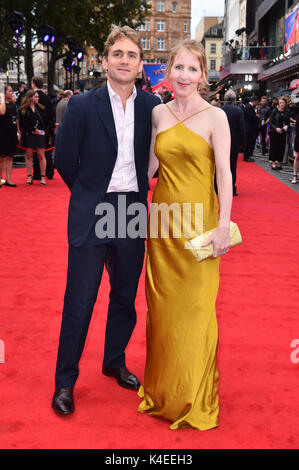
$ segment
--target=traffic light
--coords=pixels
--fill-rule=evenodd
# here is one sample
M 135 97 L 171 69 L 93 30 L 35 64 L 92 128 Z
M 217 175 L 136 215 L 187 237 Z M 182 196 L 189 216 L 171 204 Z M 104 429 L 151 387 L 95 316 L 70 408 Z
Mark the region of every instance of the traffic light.
M 53 44 L 55 42 L 56 36 L 56 30 L 52 26 L 46 25 L 42 25 L 39 29 L 39 36 L 43 43 L 45 44 L 49 44 L 49 43 Z
M 78 61 L 81 61 L 83 59 L 84 51 L 82 47 L 80 46 L 79 46 L 75 49 L 75 53 Z
M 64 67 L 66 71 L 70 71 L 71 69 L 75 64 L 74 56 L 72 52 L 73 51 L 68 51 L 68 52 L 65 59 L 63 61 L 63 67 Z
M 76 39 L 71 36 L 66 36 L 66 40 L 69 48 L 74 54 L 78 60 L 79 61 L 81 61 L 83 59 L 84 51 L 83 47 L 81 47 L 78 43 Z
M 21 33 L 23 30 L 25 19 L 24 15 L 20 12 L 15 10 L 14 11 L 8 14 L 6 18 L 7 22 L 9 26 L 17 35 Z

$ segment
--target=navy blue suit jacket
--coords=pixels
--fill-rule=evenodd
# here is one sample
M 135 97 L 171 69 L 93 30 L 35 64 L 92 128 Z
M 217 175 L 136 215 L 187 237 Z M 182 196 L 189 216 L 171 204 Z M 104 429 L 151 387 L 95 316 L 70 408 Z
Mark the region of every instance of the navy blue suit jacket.
M 238 151 L 239 153 L 240 147 L 244 147 L 245 143 L 245 125 L 243 111 L 236 105 L 230 102 L 228 102 L 222 106 L 222 110 L 226 113 L 228 120 L 230 129 L 231 137 L 231 154 L 235 155 Z
M 254 107 L 249 103 L 248 102 L 243 109 L 244 113 L 245 127 L 247 133 L 253 133 L 258 132 L 260 123 L 259 120 L 258 116 L 256 114 Z
M 95 222 L 95 208 L 104 199 L 112 174 L 117 157 L 118 145 L 114 120 L 107 85 L 94 89 L 87 93 L 75 96 L 71 98 L 58 130 L 55 143 L 54 163 L 56 168 L 71 192 L 68 221 L 68 235 L 69 245 L 80 246 L 84 244 Z M 147 176 L 151 135 L 151 115 L 153 107 L 161 103 L 158 98 L 137 88 L 137 95 L 134 102 L 135 110 L 135 118 L 134 141 L 135 161 L 140 201 L 146 203 L 148 188 L 148 176 Z

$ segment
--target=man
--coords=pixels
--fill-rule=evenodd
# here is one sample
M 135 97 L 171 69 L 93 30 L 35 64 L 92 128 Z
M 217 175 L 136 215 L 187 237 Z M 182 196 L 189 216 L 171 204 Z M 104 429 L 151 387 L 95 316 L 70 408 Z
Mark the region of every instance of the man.
M 258 108 L 257 112 L 259 117 L 260 123 L 259 132 L 261 133 L 262 151 L 262 155 L 266 155 L 267 150 L 266 143 L 267 127 L 270 120 L 271 110 L 271 109 L 268 105 L 268 101 L 266 96 L 262 96 Z
M 64 93 L 63 98 L 57 103 L 56 110 L 56 122 L 55 127 L 57 133 L 57 131 L 59 126 L 62 120 L 62 118 L 67 108 L 69 100 L 73 95 L 73 94 L 72 90 L 65 90 Z
M 244 157 L 244 161 L 250 162 L 254 162 L 254 158 L 252 156 L 254 151 L 256 140 L 258 134 L 259 128 L 259 116 L 257 115 L 255 110 L 258 103 L 258 97 L 253 96 L 249 102 L 243 108 L 244 115 L 246 136 L 245 143 Z
M 25 97 L 27 91 L 26 84 L 25 82 L 20 82 L 18 85 L 18 89 L 16 93 L 15 94 L 17 106 L 19 107 L 21 104 L 22 99 Z
M 236 183 L 237 161 L 240 147 L 244 147 L 245 137 L 245 126 L 243 113 L 241 109 L 236 105 L 236 95 L 233 90 L 228 90 L 224 96 L 224 100 L 225 104 L 222 106 L 222 110 L 226 113 L 228 119 L 231 135 L 230 167 L 231 167 L 233 189 L 233 193 L 236 197 L 238 195 L 237 190 Z
M 105 346 L 102 373 L 116 379 L 119 385 L 125 388 L 137 390 L 140 384 L 137 378 L 126 368 L 125 351 L 136 322 L 135 299 L 144 256 L 144 237 L 133 238 L 123 234 L 104 238 L 99 237 L 97 227 L 102 219 L 97 220 L 95 214 L 101 213 L 102 204 L 112 207 L 117 221 L 120 215 L 119 198 L 125 197 L 125 204 L 140 204 L 146 210 L 148 183 L 147 176 L 151 135 L 151 115 L 153 107 L 161 102 L 158 98 L 134 87 L 135 79 L 142 69 L 142 45 L 136 32 L 128 27 L 113 27 L 105 45 L 102 63 L 108 74 L 108 83 L 87 93 L 72 97 L 59 127 L 56 139 L 55 166 L 71 192 L 68 225 L 69 253 L 67 283 L 65 296 L 55 379 L 55 391 L 52 402 L 53 409 L 62 416 L 74 412 L 73 389 L 79 374 L 79 362 L 84 346 L 89 324 L 105 264 L 109 274 L 111 290 L 106 329 Z M 108 219 L 108 225 L 115 220 Z
M 40 110 L 45 128 L 45 142 L 46 148 L 49 148 L 52 128 L 52 118 L 51 101 L 48 95 L 42 91 L 43 85 L 43 79 L 35 75 L 32 79 L 31 85 L 32 89 L 38 93 L 39 97 L 39 104 L 41 104 L 43 108 Z M 46 151 L 45 155 L 47 163 L 46 171 L 46 175 L 48 179 L 52 179 L 54 175 L 54 168 L 51 151 Z M 40 181 L 40 169 L 38 160 L 36 156 L 34 158 L 34 171 L 33 178 Z

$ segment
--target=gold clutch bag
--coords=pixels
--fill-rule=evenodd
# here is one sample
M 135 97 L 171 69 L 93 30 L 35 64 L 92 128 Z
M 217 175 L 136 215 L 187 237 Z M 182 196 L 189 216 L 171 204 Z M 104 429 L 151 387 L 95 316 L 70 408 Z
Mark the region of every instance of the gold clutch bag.
M 212 256 L 213 252 L 213 242 L 204 247 L 201 246 L 212 234 L 216 229 L 212 229 L 208 231 L 185 243 L 185 248 L 191 250 L 197 261 L 201 261 Z M 237 224 L 230 221 L 230 248 L 240 244 L 242 242 L 242 238 Z

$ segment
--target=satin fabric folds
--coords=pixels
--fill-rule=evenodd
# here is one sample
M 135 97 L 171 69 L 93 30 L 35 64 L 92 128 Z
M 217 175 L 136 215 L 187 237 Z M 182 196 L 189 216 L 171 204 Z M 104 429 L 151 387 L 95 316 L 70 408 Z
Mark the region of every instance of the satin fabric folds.
M 192 237 L 201 233 L 195 225 L 195 203 L 202 203 L 203 211 L 203 223 L 201 230 L 206 231 L 216 227 L 218 223 L 218 202 L 214 187 L 215 160 L 213 150 L 205 140 L 179 121 L 176 125 L 158 134 L 155 145 L 155 151 L 160 163 L 158 180 L 153 197 L 153 203 L 179 203 L 182 208 L 184 204 L 191 203 L 191 228 L 193 232 L 188 239 L 183 231 L 180 237 L 172 236 L 173 221 L 170 216 L 170 237 L 160 236 L 150 237 L 154 214 L 151 211 L 148 232 L 146 263 L 146 295 L 148 307 L 146 332 L 147 340 L 147 349 L 144 382 L 138 393 L 142 400 L 137 410 L 169 420 L 171 429 L 191 427 L 201 430 L 205 430 L 218 426 L 219 403 L 218 390 L 219 375 L 217 365 L 218 331 L 215 306 L 219 282 L 219 258 L 210 258 L 201 262 L 197 262 L 191 251 L 185 248 L 185 242 Z M 162 213 L 159 220 L 159 235 L 161 235 Z

